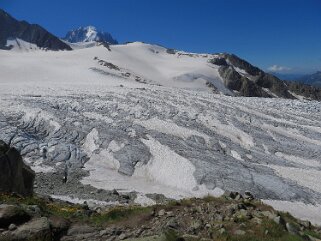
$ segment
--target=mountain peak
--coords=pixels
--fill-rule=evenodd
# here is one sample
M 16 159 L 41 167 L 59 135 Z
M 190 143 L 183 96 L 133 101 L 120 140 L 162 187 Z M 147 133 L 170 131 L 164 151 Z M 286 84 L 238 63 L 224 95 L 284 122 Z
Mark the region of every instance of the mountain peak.
M 80 27 L 77 29 L 69 31 L 63 39 L 67 41 L 72 43 L 83 42 L 90 42 L 94 41 L 99 42 L 106 42 L 112 44 L 118 44 L 117 40 L 114 39 L 110 33 L 105 32 L 98 30 L 95 26 L 89 25 L 90 26 Z

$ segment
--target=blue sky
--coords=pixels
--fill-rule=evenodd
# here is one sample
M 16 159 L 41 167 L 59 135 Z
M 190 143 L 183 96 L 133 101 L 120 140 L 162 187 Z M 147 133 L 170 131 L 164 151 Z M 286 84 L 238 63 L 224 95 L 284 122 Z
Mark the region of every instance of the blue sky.
M 256 65 L 266 70 L 270 68 L 285 73 L 303 73 L 321 70 L 321 0 L 93 0 L 89 1 L 75 0 L 57 0 L 53 1 L 35 0 L 0 0 L 0 7 L 7 11 L 17 19 L 40 24 L 51 32 L 61 37 L 69 30 L 82 26 L 93 25 L 98 28 L 110 32 L 119 42 L 134 41 L 140 41 L 160 44 L 167 47 L 194 52 L 227 52 L 234 53 Z

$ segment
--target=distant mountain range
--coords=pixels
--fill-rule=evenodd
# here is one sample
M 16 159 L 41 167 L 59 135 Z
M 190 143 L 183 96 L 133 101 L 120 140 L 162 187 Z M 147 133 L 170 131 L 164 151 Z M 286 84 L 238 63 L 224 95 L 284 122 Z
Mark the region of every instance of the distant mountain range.
M 296 80 L 302 83 L 311 85 L 319 87 L 321 87 L 321 71 L 319 71 L 313 74 L 303 76 L 297 79 Z
M 73 30 L 69 31 L 63 39 L 71 43 L 86 42 L 90 42 L 94 41 L 99 42 L 103 42 L 111 44 L 118 44 L 118 41 L 114 39 L 110 33 L 105 32 L 98 30 L 93 26 L 89 26 L 85 27 L 81 27 L 75 30 Z
M 297 82 L 308 85 L 311 85 L 317 87 L 321 87 L 321 71 L 317 71 L 316 73 L 304 75 L 305 74 L 287 74 L 277 73 L 271 72 L 272 75 L 276 76 L 281 79 L 286 81 Z
M 270 72 L 269 73 L 279 78 L 280 79 L 288 81 L 291 81 L 296 80 L 304 76 L 304 74 L 286 73 Z
M 30 24 L 25 21 L 19 21 L 10 16 L 9 14 L 4 11 L 0 9 L 0 49 L 9 49 L 13 47 L 7 44 L 8 40 L 12 40 L 19 39 L 29 43 L 37 45 L 40 48 L 51 50 L 71 50 L 71 47 L 49 32 L 40 26 L 36 24 Z

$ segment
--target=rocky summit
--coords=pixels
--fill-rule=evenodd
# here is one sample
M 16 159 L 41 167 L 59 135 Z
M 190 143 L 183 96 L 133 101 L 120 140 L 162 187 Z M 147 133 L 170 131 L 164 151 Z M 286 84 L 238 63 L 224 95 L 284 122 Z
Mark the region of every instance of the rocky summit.
M 111 44 L 118 44 L 118 41 L 113 38 L 112 35 L 106 32 L 101 31 L 97 30 L 97 28 L 93 26 L 89 26 L 85 27 L 81 27 L 77 29 L 69 31 L 63 39 L 71 43 L 90 42 L 94 41 L 99 42 L 103 42 Z

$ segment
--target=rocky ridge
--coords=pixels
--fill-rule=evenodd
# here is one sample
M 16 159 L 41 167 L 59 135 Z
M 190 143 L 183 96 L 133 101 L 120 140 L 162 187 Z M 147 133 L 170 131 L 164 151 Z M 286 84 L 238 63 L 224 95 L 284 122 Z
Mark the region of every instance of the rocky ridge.
M 30 24 L 25 21 L 19 21 L 15 19 L 7 13 L 0 9 L 0 49 L 10 49 L 11 47 L 7 45 L 7 40 L 12 39 L 20 39 L 29 43 L 36 44 L 40 48 L 51 50 L 71 50 L 71 47 L 49 32 L 40 26 L 36 24 Z
M 89 240 L 93 241 L 112 240 L 127 240 L 132 241 L 157 240 L 161 241 L 180 240 L 192 241 L 197 240 L 233 240 L 258 240 L 262 241 L 303 240 L 320 241 L 321 235 L 321 229 L 312 225 L 307 221 L 298 220 L 286 213 L 277 212 L 270 207 L 262 204 L 259 200 L 255 200 L 251 194 L 247 192 L 243 195 L 236 192 L 230 192 L 219 198 L 207 197 L 203 199 L 187 199 L 149 207 L 132 206 L 101 207 L 89 208 L 87 204 L 77 205 L 52 199 L 47 197 L 35 197 L 26 199 L 10 195 L 0 195 L 0 241 L 36 241 L 51 241 L 55 240 L 68 241 Z
M 299 96 L 302 98 L 317 100 L 321 100 L 321 89 L 316 87 L 310 86 L 306 84 L 295 82 L 284 81 L 271 74 L 267 73 L 235 55 L 226 53 L 222 54 L 218 54 L 216 58 L 209 60 L 210 63 L 220 66 L 219 73 L 223 80 L 226 87 L 233 91 L 236 95 L 252 97 L 269 97 L 271 98 L 278 97 L 290 99 L 295 99 Z

